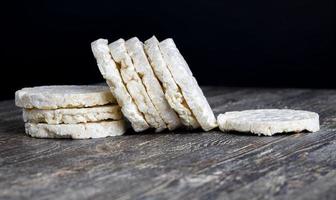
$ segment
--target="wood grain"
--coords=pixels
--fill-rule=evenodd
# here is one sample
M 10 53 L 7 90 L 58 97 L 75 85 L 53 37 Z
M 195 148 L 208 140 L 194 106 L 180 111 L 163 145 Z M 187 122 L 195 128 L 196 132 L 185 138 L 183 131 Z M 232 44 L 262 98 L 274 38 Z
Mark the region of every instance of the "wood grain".
M 301 133 L 263 137 L 235 132 L 223 133 L 217 129 L 206 133 L 201 130 L 190 131 L 180 130 L 172 132 L 157 133 L 147 132 L 140 134 L 130 132 L 125 136 L 88 140 L 52 140 L 31 138 L 25 135 L 20 109 L 16 108 L 13 101 L 0 101 L 0 199 L 140 199 L 320 199 L 336 199 L 336 91 L 331 90 L 234 88 L 205 87 L 204 91 L 216 115 L 226 111 L 263 108 L 285 108 L 311 110 L 320 114 L 321 130 L 315 133 Z

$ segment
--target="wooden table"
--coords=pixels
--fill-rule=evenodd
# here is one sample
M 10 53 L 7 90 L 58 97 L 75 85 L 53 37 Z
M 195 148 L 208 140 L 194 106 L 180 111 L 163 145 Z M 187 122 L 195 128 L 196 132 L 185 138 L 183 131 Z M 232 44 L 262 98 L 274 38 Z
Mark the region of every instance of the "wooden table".
M 81 140 L 69 140 L 35 139 L 25 135 L 20 109 L 16 108 L 13 101 L 4 101 L 0 103 L 0 199 L 19 199 L 23 198 L 38 199 L 294 199 L 336 199 L 336 90 L 274 89 L 250 89 L 205 87 L 204 91 L 216 115 L 226 111 L 261 108 L 281 108 L 302 109 L 319 112 L 321 122 L 321 131 L 314 133 L 304 133 L 259 137 L 251 134 L 235 133 L 223 133 L 216 129 L 210 132 L 181 130 L 156 134 L 150 132 L 135 134 L 129 131 L 129 135 L 103 139 Z

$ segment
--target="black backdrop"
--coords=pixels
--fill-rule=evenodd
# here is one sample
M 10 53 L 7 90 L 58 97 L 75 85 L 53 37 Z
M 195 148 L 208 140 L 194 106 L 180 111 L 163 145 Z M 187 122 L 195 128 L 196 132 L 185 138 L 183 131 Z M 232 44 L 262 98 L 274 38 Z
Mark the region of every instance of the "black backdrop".
M 296 1 L 291 0 L 275 1 L 264 0 L 258 1 L 241 0 L 231 1 L 208 1 L 204 0 L 192 1 L 171 0 L 167 1 L 78 1 L 52 0 L 48 1 L 24 1 L 12 3 L 1 12 L 3 23 L 1 33 L 2 38 L 1 81 L 1 99 L 13 98 L 14 91 L 22 87 L 38 85 L 63 84 L 88 84 L 103 81 L 90 50 L 90 42 L 101 37 L 112 41 L 122 37 L 126 39 L 135 36 L 143 40 L 155 35 L 160 39 L 172 36 L 201 85 L 249 86 L 272 87 L 299 87 L 336 88 L 333 69 L 336 65 L 335 50 L 335 0 L 318 1 L 314 0 Z

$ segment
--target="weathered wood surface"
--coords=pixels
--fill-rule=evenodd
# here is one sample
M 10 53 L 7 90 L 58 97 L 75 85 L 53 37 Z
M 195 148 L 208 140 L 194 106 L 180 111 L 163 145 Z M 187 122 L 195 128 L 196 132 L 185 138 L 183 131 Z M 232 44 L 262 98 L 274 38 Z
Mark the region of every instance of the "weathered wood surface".
M 272 89 L 250 89 L 205 87 L 204 91 L 216 115 L 226 111 L 261 108 L 283 108 L 302 109 L 319 112 L 321 121 L 321 131 L 314 133 L 303 133 L 265 137 L 239 133 L 223 133 L 216 130 L 205 133 L 201 131 L 179 131 L 156 134 L 149 132 L 142 134 L 132 134 L 113 138 L 86 140 L 52 140 L 31 138 L 25 135 L 20 109 L 14 107 L 14 101 L 5 101 L 0 103 L 0 199 L 165 199 L 326 199 L 336 199 L 336 90 Z

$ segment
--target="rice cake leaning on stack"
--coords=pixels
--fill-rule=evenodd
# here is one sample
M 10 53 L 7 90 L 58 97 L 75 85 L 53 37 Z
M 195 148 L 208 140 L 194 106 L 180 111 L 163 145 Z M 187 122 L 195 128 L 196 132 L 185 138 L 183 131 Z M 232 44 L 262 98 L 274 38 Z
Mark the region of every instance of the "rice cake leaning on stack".
M 144 48 L 147 54 L 150 63 L 154 72 L 158 79 L 161 83 L 164 94 L 171 108 L 173 108 L 180 118 L 182 124 L 187 127 L 192 128 L 197 128 L 200 126 L 187 103 L 183 95 L 175 81 L 162 55 L 161 51 L 159 47 L 159 42 L 155 36 L 145 41 Z
M 144 118 L 151 127 L 156 129 L 157 133 L 165 129 L 166 125 L 154 105 L 141 78 L 139 78 L 145 74 L 139 74 L 136 69 L 130 56 L 127 51 L 125 42 L 122 38 L 109 45 L 110 52 L 114 60 L 119 68 L 121 77 L 125 85 L 138 108 L 141 113 L 143 114 Z
M 122 113 L 130 121 L 133 128 L 137 133 L 153 127 L 157 133 L 165 129 L 174 130 L 182 126 L 191 129 L 202 127 L 205 132 L 217 127 L 217 121 L 203 93 L 191 71 L 188 65 L 174 43 L 172 39 L 166 39 L 160 43 L 154 36 L 145 42 L 145 46 L 138 38 L 134 37 L 128 40 L 119 39 L 109 44 L 106 39 L 99 39 L 91 43 L 91 47 L 99 69 L 106 81 L 121 108 Z
M 76 139 L 97 138 L 110 136 L 123 135 L 126 131 L 126 126 L 121 114 L 119 106 L 115 104 L 115 100 L 107 86 L 40 86 L 42 87 L 24 88 L 16 92 L 15 97 L 16 105 L 23 108 L 23 117 L 25 124 L 25 129 L 27 134 L 33 137 L 42 138 L 71 138 Z

